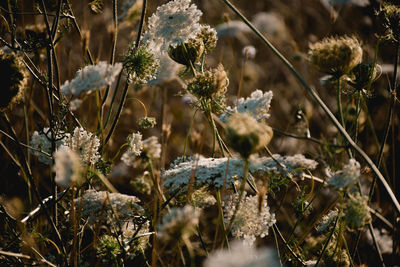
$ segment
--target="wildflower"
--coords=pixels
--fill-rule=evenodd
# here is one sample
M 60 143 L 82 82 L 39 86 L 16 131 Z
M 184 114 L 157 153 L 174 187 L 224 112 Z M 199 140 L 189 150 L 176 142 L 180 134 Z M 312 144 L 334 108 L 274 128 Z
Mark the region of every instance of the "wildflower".
M 189 41 L 180 44 L 175 47 L 170 46 L 168 53 L 171 59 L 172 59 L 176 62 L 189 67 L 199 61 L 204 51 L 204 46 L 203 41 L 196 38 L 194 39 L 190 39 Z
M 328 231 L 331 227 L 336 219 L 338 215 L 338 211 L 339 210 L 335 209 L 331 211 L 326 215 L 324 215 L 316 228 L 316 230 L 320 233 Z
M 31 137 L 30 143 L 31 147 L 35 149 L 35 150 L 31 149 L 30 153 L 36 156 L 38 156 L 38 160 L 46 165 L 50 165 L 52 162 L 51 153 L 52 155 L 52 143 L 51 145 L 52 133 L 48 127 L 44 127 L 41 133 L 35 130 Z M 62 146 L 60 145 L 65 145 L 69 137 L 69 134 L 61 135 L 63 134 L 57 134 L 55 138 L 55 142 L 56 148 Z M 46 153 L 42 153 L 36 150 L 40 150 Z
M 162 223 L 158 226 L 158 236 L 162 239 L 166 241 L 173 240 L 183 240 L 188 238 L 194 233 L 195 229 L 199 222 L 200 212 L 192 207 L 188 205 L 182 208 L 172 208 L 169 213 L 165 215 L 162 219 Z
M 79 207 L 80 203 L 82 203 L 82 207 L 81 216 L 88 221 L 89 225 L 98 222 L 102 223 L 111 221 L 113 217 L 113 213 L 118 218 L 123 221 L 129 221 L 136 216 L 140 216 L 144 214 L 144 210 L 138 203 L 141 201 L 136 197 L 118 193 L 110 193 L 103 191 L 87 190 L 82 197 L 75 199 L 75 206 Z
M 225 123 L 231 114 L 236 112 L 243 113 L 248 113 L 258 121 L 259 121 L 265 118 L 269 118 L 270 114 L 268 113 L 273 94 L 271 90 L 264 93 L 260 90 L 256 90 L 251 93 L 250 97 L 246 98 L 240 98 L 237 103 L 237 107 L 227 107 L 226 112 L 219 117 Z
M 389 37 L 393 39 L 398 42 L 400 39 L 400 8 L 397 6 L 388 2 L 384 2 L 381 6 L 379 14 L 383 22 L 383 25 L 388 29 L 389 33 Z
M 143 156 L 150 159 L 156 159 L 160 158 L 161 154 L 161 146 L 159 142 L 158 143 L 158 138 L 154 136 L 152 136 L 143 141 L 143 145 L 142 156 Z
M 156 12 L 148 19 L 148 30 L 143 39 L 143 43 L 148 43 L 154 51 L 158 51 L 162 54 L 166 52 L 169 46 L 175 47 L 180 44 L 185 42 L 192 38 L 194 38 L 201 29 L 199 22 L 202 12 L 197 9 L 196 5 L 192 4 L 190 0 L 173 0 L 157 8 Z
M 96 164 L 101 157 L 98 151 L 100 145 L 100 141 L 98 137 L 92 133 L 88 132 L 83 128 L 76 127 L 73 132 L 73 134 L 69 136 L 68 144 L 73 151 L 77 152 L 81 159 L 84 164 Z
M 187 90 L 198 98 L 201 99 L 207 99 L 218 98 L 219 96 L 223 96 L 226 92 L 229 82 L 227 75 L 222 65 L 220 63 L 217 68 L 212 70 L 206 71 L 197 75 L 187 86 Z
M 344 214 L 345 212 L 344 219 L 345 221 L 350 228 L 355 230 L 360 229 L 366 224 L 371 221 L 371 217 L 368 206 L 368 196 L 363 196 L 358 193 L 353 195 L 349 195 L 349 199 L 347 201 L 345 205 Z
M 156 124 L 156 119 L 153 117 L 140 117 L 138 121 L 139 127 L 144 128 L 142 129 L 153 128 Z
M 114 81 L 116 77 L 122 69 L 122 64 L 118 63 L 111 65 L 104 61 L 102 61 L 95 65 L 89 65 L 85 67 L 77 72 L 74 79 L 70 81 L 66 81 L 61 87 L 61 91 L 65 94 L 69 94 L 78 95 L 82 92 L 90 92 L 97 89 L 100 89 L 107 85 L 111 85 Z
M 142 136 L 138 131 L 137 133 L 133 133 L 127 137 L 128 149 L 122 156 L 121 159 L 125 164 L 129 166 L 133 166 L 133 161 L 131 160 L 135 159 L 135 157 L 140 155 L 142 153 L 143 145 Z
M 142 194 L 149 195 L 151 194 L 151 191 L 153 186 L 153 182 L 148 171 L 145 171 L 142 175 L 135 178 L 130 182 L 130 184 L 135 192 Z
M 244 58 L 249 59 L 254 59 L 256 54 L 256 48 L 254 46 L 248 45 L 249 46 L 245 46 L 242 50 L 242 54 Z
M 203 266 L 206 267 L 246 267 L 250 266 L 255 267 L 261 267 L 265 266 L 272 267 L 277 267 L 281 266 L 280 262 L 278 257 L 274 251 L 268 248 L 261 248 L 257 249 L 253 246 L 248 245 L 246 242 L 238 241 L 233 241 L 230 249 L 218 250 L 212 253 L 204 262 Z
M 232 225 L 232 235 L 237 238 L 243 238 L 249 245 L 253 244 L 257 236 L 262 238 L 268 235 L 269 228 L 276 222 L 274 213 L 269 212 L 270 209 L 267 204 L 266 195 L 260 210 L 257 196 L 247 196 L 245 191 Z M 234 194 L 229 197 L 229 199 L 223 203 L 224 211 L 224 218 L 225 224 L 229 225 L 229 224 L 236 209 L 236 205 L 239 200 L 239 194 Z
M 332 174 L 330 178 L 327 180 L 328 184 L 332 185 L 335 189 L 341 189 L 346 187 L 356 181 L 360 176 L 360 164 L 354 159 L 350 159 L 347 165 L 345 165 L 343 169 Z
M 243 159 L 237 158 L 205 158 L 201 156 L 197 158 L 190 157 L 183 160 L 178 158 L 175 162 L 171 164 L 170 169 L 163 171 L 164 185 L 171 193 L 177 190 L 181 190 L 185 193 L 191 177 L 194 176 L 194 187 L 199 188 L 205 185 L 213 187 L 220 188 L 224 185 L 229 184 L 242 177 L 244 163 Z M 318 163 L 310 159 L 306 159 L 302 154 L 282 157 L 276 153 L 273 158 L 269 157 L 252 158 L 249 167 L 250 173 L 277 173 L 285 176 L 289 173 L 295 175 L 302 175 L 302 169 L 314 170 L 317 167 Z M 283 165 L 287 168 L 284 169 L 279 165 Z
M 77 153 L 66 146 L 61 146 L 54 154 L 54 158 L 55 164 L 53 170 L 56 174 L 55 180 L 56 184 L 60 186 L 65 188 L 71 186 L 75 186 L 79 185 L 84 181 L 83 170 L 79 156 Z
M 201 39 L 204 45 L 204 49 L 208 52 L 213 50 L 216 46 L 217 42 L 217 34 L 215 29 L 210 27 L 209 25 L 201 25 L 201 29 L 196 38 Z
M 155 85 L 172 80 L 174 78 L 175 78 L 179 68 L 179 64 L 178 64 L 171 59 L 168 55 L 164 54 L 159 57 L 159 59 L 160 65 L 156 74 L 156 78 L 148 82 L 149 85 Z
M 358 64 L 361 62 L 363 52 L 361 46 L 359 42 L 355 37 L 334 37 L 326 38 L 321 41 L 314 44 L 310 44 L 310 52 L 309 50 L 310 60 L 311 64 L 316 67 L 320 71 L 332 75 L 336 77 L 340 77 L 345 74 L 346 74 Z
M 8 108 L 10 108 L 15 104 L 19 103 L 23 97 L 23 92 L 26 86 L 27 80 L 27 73 L 22 62 L 22 58 L 13 52 L 7 53 L 0 49 L 0 68 L 2 71 L 2 85 L 0 105 L 0 111 L 4 111 Z
M 135 83 L 140 84 L 144 84 L 151 80 L 156 79 L 156 73 L 160 64 L 159 65 L 159 61 L 153 53 L 146 45 L 142 45 L 138 47 L 135 46 L 135 42 L 129 46 L 128 51 L 124 56 L 123 66 L 128 75 L 129 80 Z
M 245 113 L 236 113 L 228 118 L 226 132 L 227 140 L 231 146 L 245 158 L 248 158 L 251 154 L 256 152 L 268 144 L 272 138 L 273 134 L 272 128 L 265 124 L 257 122 L 256 119 Z
M 119 256 L 122 252 L 118 241 L 115 237 L 107 235 L 103 235 L 99 240 L 99 242 L 97 248 L 97 253 L 96 253 L 98 258 L 102 260 L 100 261 L 105 264 L 115 264 L 117 261 Z
M 379 66 L 375 64 L 375 68 L 373 63 L 360 63 L 351 70 L 351 74 L 353 74 L 353 79 L 348 83 L 352 86 L 357 90 L 361 90 L 368 86 L 368 84 L 373 82 L 374 81 L 379 78 L 380 74 L 378 72 Z

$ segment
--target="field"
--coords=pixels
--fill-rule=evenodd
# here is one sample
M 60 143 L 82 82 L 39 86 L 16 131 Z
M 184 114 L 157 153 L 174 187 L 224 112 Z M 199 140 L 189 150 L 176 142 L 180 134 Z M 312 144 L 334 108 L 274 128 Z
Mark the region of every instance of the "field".
M 0 147 L 0 266 L 271 266 L 398 266 L 400 262 L 400 158 L 398 65 L 400 49 L 400 3 L 368 0 L 308 0 L 286 1 L 262 0 L 174 0 L 170 1 L 124 0 L 36 0 L 28 1 L 8 0 L 0 2 Z

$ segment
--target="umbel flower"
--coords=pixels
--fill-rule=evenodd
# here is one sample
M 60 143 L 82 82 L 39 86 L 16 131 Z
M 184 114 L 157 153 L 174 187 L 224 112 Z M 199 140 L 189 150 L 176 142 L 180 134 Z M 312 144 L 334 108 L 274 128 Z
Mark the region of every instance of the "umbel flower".
M 27 74 L 25 70 L 23 65 L 22 60 L 18 55 L 12 52 L 11 53 L 7 53 L 0 49 L 0 68 L 2 71 L 2 87 L 0 101 L 0 111 L 4 111 L 4 110 L 21 101 L 23 96 L 23 89 L 25 89 L 27 81 Z
M 56 174 L 55 180 L 56 184 L 62 187 L 75 186 L 80 185 L 84 181 L 83 170 L 79 156 L 77 153 L 66 146 L 61 146 L 54 154 L 54 158 L 55 164 L 53 169 Z
M 273 134 L 272 128 L 265 124 L 257 122 L 255 118 L 246 113 L 235 113 L 229 117 L 227 121 L 226 134 L 227 140 L 231 147 L 241 154 L 242 158 L 248 158 L 251 154 L 256 152 L 268 144 L 272 138 Z
M 331 37 L 325 38 L 321 41 L 314 44 L 310 44 L 310 52 L 309 50 L 310 60 L 311 64 L 315 67 L 320 71 L 334 76 L 335 77 L 340 77 L 345 74 L 348 74 L 351 69 L 361 62 L 363 52 L 361 46 L 359 42 L 356 38 L 352 37 L 344 36 L 346 37 Z
M 166 241 L 171 240 L 177 240 L 181 239 L 183 240 L 188 238 L 194 233 L 196 225 L 198 225 L 200 213 L 198 210 L 194 210 L 192 206 L 187 205 L 182 208 L 172 208 L 169 213 L 165 215 L 162 219 L 162 223 L 158 226 L 158 236 L 162 239 Z
M 254 243 L 257 236 L 262 238 L 268 235 L 269 228 L 276 222 L 274 213 L 270 213 L 267 203 L 266 196 L 260 208 L 258 196 L 246 196 L 246 192 L 244 192 L 244 196 L 240 203 L 240 205 L 233 222 L 232 227 L 232 235 L 237 238 L 243 238 L 250 246 Z M 229 225 L 231 219 L 235 212 L 236 203 L 239 201 L 239 194 L 233 194 L 228 200 L 223 202 L 224 210 L 224 218 L 225 224 Z
M 350 194 L 348 199 L 345 205 L 344 213 L 345 213 L 344 219 L 347 224 L 351 229 L 355 230 L 360 229 L 365 225 L 371 221 L 371 217 L 370 212 L 368 206 L 368 196 L 362 196 L 358 192 L 353 195 Z
M 225 71 L 222 65 L 223 64 L 219 64 L 217 68 L 197 74 L 195 78 L 188 84 L 187 89 L 188 91 L 200 99 L 216 99 L 221 96 L 224 96 L 225 93 L 229 84 L 229 80 Z
M 129 47 L 124 59 L 123 66 L 128 75 L 129 80 L 137 84 L 144 84 L 151 80 L 155 79 L 157 70 L 160 64 L 159 61 L 153 53 L 149 50 L 147 45 L 141 45 L 136 48 L 135 43 L 132 43 Z
M 327 181 L 328 183 L 336 189 L 340 189 L 344 188 L 348 186 L 357 180 L 360 176 L 360 164 L 354 159 L 350 159 L 348 163 L 343 168 L 343 169 L 331 174 L 331 176 Z
M 173 0 L 157 8 L 156 12 L 148 19 L 148 29 L 143 38 L 144 43 L 149 45 L 150 48 L 154 51 L 158 51 L 162 54 L 168 51 L 169 46 L 176 47 L 178 44 L 183 43 L 196 36 L 201 29 L 199 22 L 202 12 L 198 10 L 196 5 L 192 4 L 190 0 Z
M 383 22 L 383 25 L 388 29 L 389 33 L 389 37 L 393 39 L 398 42 L 400 39 L 400 8 L 397 6 L 393 4 L 387 2 L 383 2 L 381 6 L 379 14 Z
M 65 94 L 69 94 L 78 95 L 83 92 L 90 92 L 97 89 L 100 89 L 107 85 L 111 85 L 114 81 L 116 77 L 122 69 L 122 63 L 118 63 L 111 65 L 104 61 L 102 61 L 95 65 L 89 65 L 78 71 L 75 76 L 73 80 L 65 82 L 61 87 L 61 91 Z

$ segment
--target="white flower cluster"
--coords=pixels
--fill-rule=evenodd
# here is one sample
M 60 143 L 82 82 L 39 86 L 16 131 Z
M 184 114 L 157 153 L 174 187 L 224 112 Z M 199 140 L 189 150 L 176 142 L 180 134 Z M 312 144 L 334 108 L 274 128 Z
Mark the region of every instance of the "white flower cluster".
M 167 54 L 160 55 L 159 62 L 160 65 L 157 72 L 156 77 L 155 79 L 148 82 L 149 85 L 155 85 L 160 84 L 164 82 L 166 82 L 175 78 L 179 68 L 179 64 L 172 60 Z
M 278 256 L 274 250 L 267 248 L 261 248 L 257 249 L 253 246 L 249 246 L 247 243 L 238 240 L 232 243 L 230 250 L 218 250 L 210 255 L 204 262 L 204 267 L 249 267 L 247 266 L 256 267 L 280 267 L 281 265 Z
M 148 29 L 143 38 L 144 43 L 149 44 L 149 46 L 154 51 L 158 51 L 162 54 L 166 52 L 170 46 L 176 47 L 179 44 L 187 41 L 192 38 L 194 38 L 201 29 L 199 22 L 202 12 L 198 10 L 196 5 L 192 4 L 190 0 L 174 0 L 158 7 L 156 11 L 148 20 Z
M 156 159 L 160 158 L 161 152 L 161 146 L 158 142 L 158 137 L 152 136 L 142 141 L 142 136 L 139 132 L 131 134 L 127 139 L 129 146 L 128 150 L 121 156 L 121 159 L 126 165 L 134 167 L 136 162 L 137 156 L 144 155 L 151 159 Z
M 232 235 L 237 238 L 243 238 L 250 246 L 254 243 L 257 236 L 262 238 L 268 235 L 269 228 L 276 222 L 274 213 L 270 213 L 270 209 L 267 204 L 266 195 L 261 210 L 259 210 L 258 196 L 247 196 L 245 191 L 238 210 L 232 224 Z M 228 200 L 223 202 L 224 210 L 224 220 L 226 225 L 229 225 L 230 221 L 236 210 L 236 205 L 239 200 L 239 194 L 232 194 Z
M 360 176 L 360 163 L 358 162 L 354 159 L 350 159 L 347 165 L 345 165 L 343 169 L 331 174 L 331 177 L 327 180 L 328 184 L 332 185 L 333 187 L 337 189 L 344 188 L 356 181 Z
M 69 94 L 78 95 L 82 92 L 89 92 L 98 89 L 102 88 L 107 85 L 111 85 L 114 81 L 116 77 L 120 72 L 122 68 L 122 63 L 118 63 L 111 65 L 104 61 L 102 61 L 95 65 L 89 65 L 78 71 L 75 76 L 73 80 L 65 82 L 61 87 L 61 91 L 65 94 Z
M 169 213 L 165 215 L 162 219 L 162 223 L 158 226 L 158 235 L 161 239 L 165 240 L 184 239 L 189 237 L 194 231 L 196 226 L 198 225 L 200 213 L 199 211 L 194 209 L 192 206 L 187 205 L 182 208 L 172 208 Z
M 264 93 L 260 90 L 255 90 L 247 99 L 239 98 L 237 107 L 227 107 L 227 112 L 221 115 L 220 118 L 225 123 L 231 115 L 236 112 L 243 113 L 247 113 L 259 121 L 262 119 L 271 117 L 268 113 L 273 94 L 272 91 L 269 91 Z
M 78 198 L 74 200 L 76 209 L 78 209 L 81 202 L 82 202 L 82 206 L 81 217 L 88 220 L 89 223 L 92 224 L 98 222 L 102 223 L 111 221 L 113 217 L 117 216 L 120 220 L 125 221 L 130 221 L 134 216 L 138 216 L 143 215 L 144 209 L 137 203 L 141 201 L 136 197 L 118 193 L 110 193 L 103 191 L 87 190 L 82 198 Z M 111 215 L 115 211 L 115 216 Z
M 68 144 L 72 150 L 78 153 L 81 159 L 84 164 L 95 164 L 100 159 L 100 155 L 98 151 L 100 145 L 100 141 L 98 137 L 92 133 L 87 131 L 83 128 L 75 127 L 73 134 L 69 137 Z
M 37 149 L 35 150 L 30 149 L 30 153 L 36 156 L 38 156 L 38 160 L 43 163 L 49 165 L 52 163 L 51 153 L 51 138 L 52 134 L 49 128 L 45 127 L 42 132 L 42 133 L 37 132 L 39 131 L 34 131 L 33 135 L 31 137 L 30 144 L 32 148 Z M 55 139 L 56 148 L 64 144 L 67 140 L 69 136 L 69 134 L 65 134 L 65 135 L 58 134 Z M 46 153 L 42 153 L 36 150 L 39 150 Z
M 188 158 L 185 162 L 177 161 L 170 165 L 170 169 L 163 172 L 164 181 L 164 185 L 171 193 L 179 189 L 185 190 L 192 176 L 194 175 L 194 185 L 196 188 L 205 185 L 211 185 L 219 188 L 224 185 L 228 185 L 243 175 L 243 171 L 244 161 L 239 158 L 205 158 L 201 156 L 197 158 Z M 288 175 L 292 176 L 295 175 L 301 176 L 304 169 L 313 170 L 317 167 L 318 163 L 313 160 L 305 158 L 303 155 L 299 154 L 292 156 L 286 156 L 282 157 L 277 154 L 273 154 L 274 159 L 266 157 L 255 158 L 251 159 L 249 169 L 250 173 L 260 172 L 271 173 L 277 173 L 285 176 Z M 278 162 L 286 167 L 284 168 L 277 164 Z
M 54 154 L 54 158 L 55 162 L 53 169 L 56 174 L 55 179 L 56 184 L 64 188 L 70 186 L 82 184 L 84 177 L 82 172 L 83 170 L 79 156 L 77 153 L 66 146 L 61 146 Z
M 335 209 L 331 211 L 326 215 L 324 215 L 316 228 L 317 231 L 321 233 L 327 231 L 336 219 L 338 215 L 338 211 L 339 210 Z

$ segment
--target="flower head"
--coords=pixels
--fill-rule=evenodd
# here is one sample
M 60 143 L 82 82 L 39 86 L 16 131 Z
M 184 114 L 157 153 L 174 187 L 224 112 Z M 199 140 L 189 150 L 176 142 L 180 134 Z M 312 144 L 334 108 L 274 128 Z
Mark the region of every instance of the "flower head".
M 138 119 L 138 123 L 139 127 L 144 128 L 142 129 L 153 128 L 156 124 L 156 119 L 153 117 L 149 117 L 145 116 L 147 117 L 142 117 Z
M 319 70 L 319 71 L 339 77 L 346 74 L 358 64 L 361 62 L 363 53 L 361 46 L 359 42 L 355 37 L 332 37 L 326 38 L 319 42 L 310 45 L 310 52 L 309 50 L 310 60 L 311 64 Z
M 54 158 L 55 164 L 53 169 L 56 174 L 55 180 L 56 184 L 62 187 L 66 187 L 70 186 L 79 185 L 84 181 L 83 170 L 79 156 L 77 153 L 66 146 L 61 146 L 54 154 Z
M 244 113 L 248 113 L 258 121 L 259 121 L 265 118 L 269 118 L 270 116 L 269 112 L 271 100 L 273 95 L 272 91 L 268 91 L 264 93 L 260 90 L 256 90 L 251 93 L 250 97 L 246 98 L 247 99 L 242 98 L 238 99 L 237 107 L 227 107 L 226 113 L 222 114 L 219 118 L 224 122 L 226 122 L 230 115 L 235 112 Z
M 268 144 L 272 138 L 273 134 L 272 128 L 263 123 L 259 123 L 252 117 L 246 113 L 235 113 L 227 119 L 227 124 L 226 133 L 227 139 L 230 145 L 245 158 L 248 158 L 251 154 L 256 152 Z
M 198 98 L 210 99 L 214 98 L 214 99 L 225 94 L 229 83 L 229 80 L 223 67 L 220 63 L 217 68 L 199 74 L 187 85 L 187 90 Z
M 149 44 L 154 51 L 160 51 L 161 53 L 165 53 L 169 46 L 176 47 L 178 44 L 183 43 L 196 36 L 201 29 L 199 22 L 202 12 L 197 9 L 196 5 L 192 4 L 190 0 L 173 0 L 157 8 L 156 12 L 148 19 L 148 30 L 143 39 L 144 42 Z
M 246 192 L 244 192 L 244 196 L 241 201 L 239 208 L 233 221 L 232 230 L 232 235 L 237 238 L 243 238 L 249 245 L 253 244 L 257 236 L 262 238 L 268 235 L 269 228 L 276 222 L 274 213 L 270 213 L 269 208 L 267 204 L 266 197 L 265 197 L 260 210 L 257 196 L 246 196 Z M 228 200 L 223 203 L 224 209 L 224 220 L 226 224 L 229 224 L 236 209 L 236 204 L 239 200 L 239 194 L 233 194 Z
M 368 206 L 368 196 L 363 196 L 357 193 L 353 195 L 349 195 L 349 199 L 347 201 L 345 205 L 344 213 L 345 213 L 344 219 L 347 224 L 350 228 L 355 230 L 360 229 L 366 224 L 371 221 L 371 217 L 370 212 Z
M 327 180 L 328 184 L 332 185 L 333 187 L 337 189 L 344 188 L 356 181 L 360 176 L 360 164 L 354 159 L 350 159 L 347 165 L 345 165 L 343 169 L 336 172 Z
M 194 232 L 196 226 L 198 225 L 200 213 L 198 210 L 194 210 L 192 206 L 187 205 L 182 208 L 172 208 L 169 213 L 165 215 L 162 219 L 162 223 L 158 226 L 158 236 L 162 239 L 167 241 L 170 240 L 185 239 L 191 236 Z
M 70 81 L 66 81 L 61 87 L 61 91 L 65 94 L 69 94 L 78 95 L 82 92 L 90 92 L 94 90 L 102 88 L 107 85 L 111 85 L 114 81 L 116 77 L 122 69 L 122 64 L 118 63 L 111 65 L 104 61 L 102 61 L 95 65 L 89 65 L 85 67 L 77 72 L 74 79 Z
M 73 151 L 77 152 L 81 159 L 84 164 L 96 164 L 101 157 L 98 151 L 100 144 L 100 140 L 96 135 L 92 133 L 87 131 L 83 128 L 76 127 L 73 132 L 73 134 L 69 136 L 68 145 Z
M 25 88 L 27 81 L 27 74 L 25 70 L 22 62 L 22 58 L 13 52 L 7 53 L 0 49 L 0 68 L 2 71 L 2 87 L 0 101 L 0 111 L 2 111 L 21 101 L 23 96 L 23 91 Z
M 129 47 L 124 59 L 123 66 L 125 70 L 128 74 L 128 78 L 132 81 L 138 84 L 144 84 L 151 80 L 156 79 L 156 73 L 160 64 L 154 53 L 150 51 L 146 45 L 142 45 L 137 48 L 133 42 Z
M 142 153 L 143 145 L 142 137 L 141 133 L 137 132 L 138 133 L 133 133 L 127 137 L 128 149 L 122 156 L 121 159 L 125 164 L 129 166 L 133 166 L 134 162 L 134 159 Z

